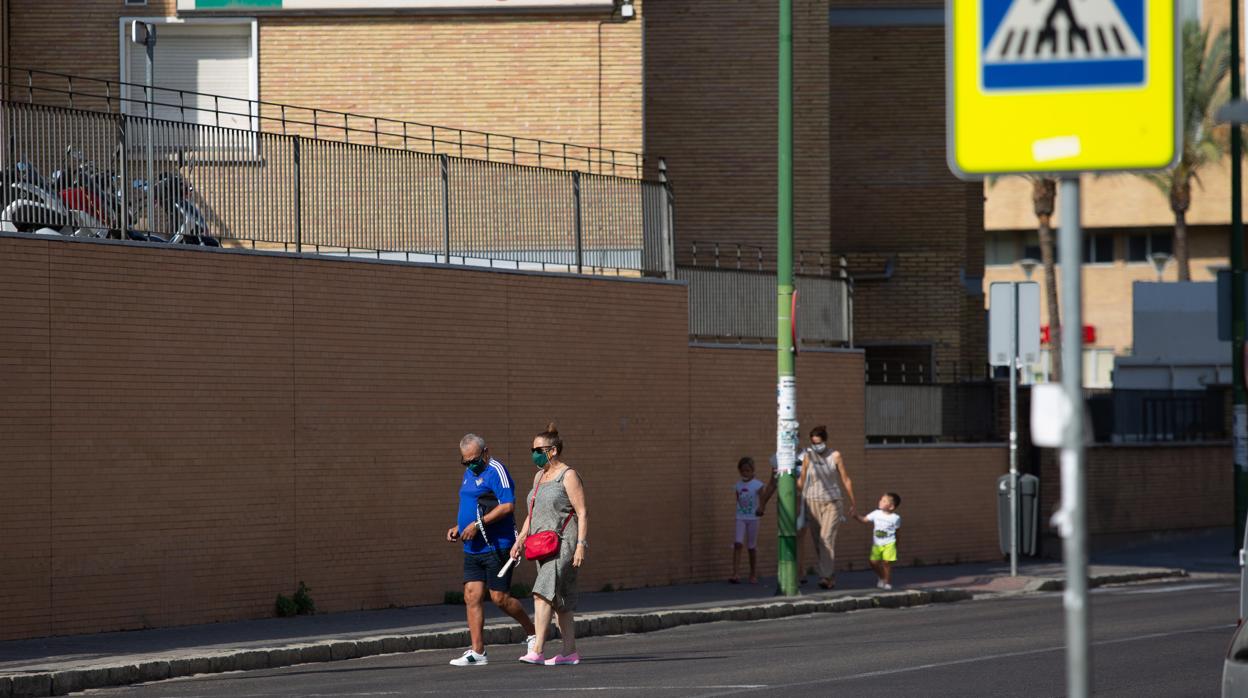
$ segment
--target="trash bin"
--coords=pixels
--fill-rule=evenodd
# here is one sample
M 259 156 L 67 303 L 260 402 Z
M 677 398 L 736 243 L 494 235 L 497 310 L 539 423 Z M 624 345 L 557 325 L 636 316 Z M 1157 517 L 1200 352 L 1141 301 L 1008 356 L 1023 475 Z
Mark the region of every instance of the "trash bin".
M 1039 478 L 1032 475 L 1020 475 L 1018 479 L 1018 530 L 1019 540 L 1018 551 L 1020 555 L 1035 555 L 1037 547 Z M 1010 522 L 1010 506 L 1009 487 L 1010 477 L 1007 473 L 997 480 L 998 506 L 998 525 L 999 543 L 1002 554 L 1008 556 L 1009 552 Z

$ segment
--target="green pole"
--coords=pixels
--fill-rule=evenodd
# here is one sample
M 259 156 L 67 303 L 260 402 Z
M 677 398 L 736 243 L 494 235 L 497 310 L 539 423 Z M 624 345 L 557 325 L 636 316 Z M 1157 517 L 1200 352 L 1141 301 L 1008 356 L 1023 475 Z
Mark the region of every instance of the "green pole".
M 1231 156 L 1231 243 L 1232 297 L 1231 308 L 1233 348 L 1233 465 L 1235 516 L 1235 532 L 1234 549 L 1238 549 L 1244 538 L 1245 517 L 1248 512 L 1248 497 L 1244 496 L 1248 488 L 1248 401 L 1244 381 L 1244 346 L 1245 340 L 1244 231 L 1242 211 L 1242 130 L 1238 124 L 1232 124 L 1230 136 Z M 1230 0 L 1231 52 L 1231 80 L 1230 89 L 1232 102 L 1239 101 L 1241 92 L 1240 0 Z
M 793 467 L 797 442 L 796 390 L 792 325 L 793 271 L 793 151 L 792 80 L 793 53 L 792 30 L 792 0 L 780 0 L 779 35 L 778 164 L 777 344 L 778 388 L 777 392 L 778 542 L 778 584 L 781 595 L 793 596 L 798 594 L 798 572 L 796 564 L 796 513 L 797 495 Z

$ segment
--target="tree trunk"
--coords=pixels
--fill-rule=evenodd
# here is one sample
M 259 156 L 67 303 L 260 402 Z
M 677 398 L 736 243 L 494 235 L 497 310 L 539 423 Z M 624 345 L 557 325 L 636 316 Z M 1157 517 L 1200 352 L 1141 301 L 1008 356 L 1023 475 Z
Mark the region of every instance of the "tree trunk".
M 1175 220 L 1174 241 L 1173 245 L 1175 261 L 1177 266 L 1178 278 L 1180 282 L 1190 281 L 1190 271 L 1187 246 L 1187 231 L 1185 210 L 1174 210 Z
M 1190 271 L 1187 244 L 1186 212 L 1189 208 L 1191 200 L 1190 181 L 1185 177 L 1176 175 L 1171 191 L 1171 205 L 1175 218 L 1173 253 L 1177 268 L 1179 282 L 1190 281 Z
M 1044 270 L 1044 279 L 1046 303 L 1049 322 L 1050 382 L 1060 382 L 1062 365 L 1061 360 L 1061 329 L 1055 268 L 1055 247 L 1050 215 L 1041 215 L 1039 219 L 1039 242 Z

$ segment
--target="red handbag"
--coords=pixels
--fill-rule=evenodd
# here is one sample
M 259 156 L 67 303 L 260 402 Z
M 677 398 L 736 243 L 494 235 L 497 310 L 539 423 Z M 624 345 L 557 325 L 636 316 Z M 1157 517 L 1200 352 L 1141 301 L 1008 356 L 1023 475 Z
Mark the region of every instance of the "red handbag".
M 569 513 L 558 531 L 544 531 L 532 534 L 524 540 L 524 555 L 527 560 L 542 562 L 557 556 L 560 550 L 563 534 L 574 513 Z M 540 489 L 541 481 L 535 488 L 532 501 L 530 505 L 530 512 L 532 512 L 535 505 L 537 493 Z

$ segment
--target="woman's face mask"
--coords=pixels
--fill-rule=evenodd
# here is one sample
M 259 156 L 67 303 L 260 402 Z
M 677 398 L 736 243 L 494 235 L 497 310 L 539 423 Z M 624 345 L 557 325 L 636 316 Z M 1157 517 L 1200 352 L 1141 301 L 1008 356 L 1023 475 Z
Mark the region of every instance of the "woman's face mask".
M 533 462 L 536 467 L 541 468 L 546 466 L 549 460 L 549 458 L 545 451 L 540 449 L 533 449 L 531 457 Z
M 812 449 L 817 453 L 821 454 L 825 452 L 828 444 L 822 443 L 818 443 L 816 444 L 812 444 Z

